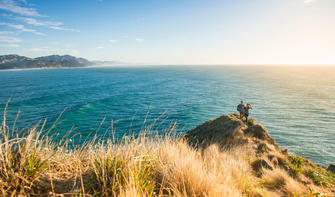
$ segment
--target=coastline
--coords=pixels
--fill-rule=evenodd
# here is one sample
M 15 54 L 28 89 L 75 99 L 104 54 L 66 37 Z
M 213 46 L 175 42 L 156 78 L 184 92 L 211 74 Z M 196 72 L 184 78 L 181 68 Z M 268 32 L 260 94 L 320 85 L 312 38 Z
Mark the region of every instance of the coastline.
M 17 69 L 19 68 L 5 69 L 0 69 L 0 71 L 16 71 L 31 70 L 45 70 L 52 69 L 50 70 L 55 69 L 64 69 L 79 68 L 86 68 L 90 66 L 79 66 L 81 67 L 77 66 L 79 67 L 41 67 L 25 68 L 21 68 Z

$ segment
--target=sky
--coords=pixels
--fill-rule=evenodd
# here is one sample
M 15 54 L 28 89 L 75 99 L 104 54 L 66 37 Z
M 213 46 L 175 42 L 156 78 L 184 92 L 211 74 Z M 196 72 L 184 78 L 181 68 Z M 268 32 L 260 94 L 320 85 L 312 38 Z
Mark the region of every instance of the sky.
M 301 64 L 335 64 L 335 0 L 56 0 L 0 0 L 0 55 L 9 54 L 17 54 L 32 57 L 44 56 L 54 54 L 68 54 L 93 60 L 103 60 L 116 61 L 134 64 Z

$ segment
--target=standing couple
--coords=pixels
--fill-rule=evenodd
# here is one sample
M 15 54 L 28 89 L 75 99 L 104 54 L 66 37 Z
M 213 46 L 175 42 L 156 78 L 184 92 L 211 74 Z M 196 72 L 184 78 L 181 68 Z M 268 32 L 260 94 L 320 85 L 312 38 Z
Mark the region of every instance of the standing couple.
M 245 107 L 243 100 L 242 102 L 241 100 L 241 103 L 237 106 L 237 110 L 240 114 L 240 119 L 243 119 L 244 116 L 246 118 L 246 122 L 248 122 L 249 110 L 253 108 L 251 106 L 248 102 Z

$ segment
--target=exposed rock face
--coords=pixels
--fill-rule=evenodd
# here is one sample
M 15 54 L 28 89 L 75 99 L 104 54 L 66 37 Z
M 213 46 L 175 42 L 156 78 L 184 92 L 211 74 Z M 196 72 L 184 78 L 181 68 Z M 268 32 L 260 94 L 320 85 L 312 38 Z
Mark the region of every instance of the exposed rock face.
M 329 171 L 335 174 L 335 165 L 331 164 L 330 164 L 327 169 L 327 171 Z
M 273 170 L 273 168 L 267 161 L 263 159 L 258 159 L 260 160 L 256 160 L 251 164 L 253 169 L 253 170 L 257 172 L 261 170 L 261 168 L 265 168 L 268 169 Z

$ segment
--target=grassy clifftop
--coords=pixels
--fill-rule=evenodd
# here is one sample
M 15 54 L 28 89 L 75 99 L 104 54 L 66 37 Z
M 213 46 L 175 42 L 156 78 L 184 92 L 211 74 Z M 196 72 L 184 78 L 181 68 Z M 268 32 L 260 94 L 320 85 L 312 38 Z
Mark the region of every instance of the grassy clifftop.
M 291 154 L 277 146 L 274 140 L 262 125 L 252 120 L 247 124 L 238 119 L 236 115 L 222 116 L 216 119 L 210 120 L 190 131 L 180 138 L 175 138 L 168 135 L 164 137 L 146 137 L 145 133 L 149 132 L 150 128 L 146 130 L 138 137 L 124 137 L 121 143 L 116 144 L 111 140 L 100 141 L 96 140 L 71 150 L 65 145 L 52 144 L 52 139 L 41 135 L 44 129 L 31 128 L 28 135 L 23 138 L 8 138 L 12 131 L 6 126 L 5 114 L 0 129 L 0 196 L 221 196 L 335 196 L 335 175 L 305 159 Z M 173 125 L 170 130 L 174 130 Z
M 250 171 L 248 177 L 253 179 L 255 184 L 251 190 L 246 190 L 246 193 L 259 196 L 335 196 L 335 174 L 327 171 L 323 168 L 304 158 L 289 153 L 287 149 L 282 149 L 276 144 L 274 139 L 270 136 L 265 127 L 252 119 L 247 123 L 240 120 L 237 114 L 232 114 L 227 116 L 224 115 L 216 119 L 210 120 L 192 130 L 187 132 L 185 136 L 186 141 L 190 146 L 194 147 L 199 151 L 205 150 L 214 146 L 218 148 L 221 152 L 236 151 L 244 149 L 241 155 Z

